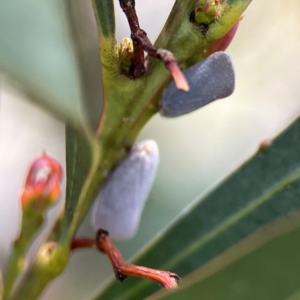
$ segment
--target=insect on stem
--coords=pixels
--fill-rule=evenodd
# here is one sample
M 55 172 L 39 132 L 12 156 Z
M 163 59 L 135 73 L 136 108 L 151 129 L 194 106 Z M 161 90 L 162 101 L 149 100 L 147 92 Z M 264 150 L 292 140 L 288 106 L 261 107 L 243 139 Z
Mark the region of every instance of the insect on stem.
M 189 87 L 188 83 L 180 69 L 172 53 L 166 50 L 162 49 L 156 49 L 148 38 L 146 32 L 140 28 L 138 19 L 135 8 L 135 0 L 119 0 L 120 5 L 127 18 L 131 32 L 131 37 L 135 45 L 135 51 L 137 51 L 137 57 L 141 57 L 141 50 L 147 52 L 150 57 L 156 58 L 162 61 L 173 77 L 176 84 L 177 88 L 184 91 L 188 91 Z M 141 70 L 144 68 L 144 60 L 142 63 L 140 59 L 134 69 Z M 143 72 L 137 71 L 139 72 L 134 72 L 136 77 L 143 75 Z M 140 46 L 141 48 L 137 47 Z

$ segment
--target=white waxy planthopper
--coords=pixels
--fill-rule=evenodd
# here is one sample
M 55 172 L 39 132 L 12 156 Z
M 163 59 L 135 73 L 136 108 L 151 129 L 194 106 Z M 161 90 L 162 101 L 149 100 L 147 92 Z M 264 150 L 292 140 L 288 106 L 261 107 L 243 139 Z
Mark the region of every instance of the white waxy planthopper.
M 227 97 L 233 93 L 235 85 L 235 76 L 233 63 L 229 55 L 222 51 L 214 53 L 202 61 L 184 71 L 183 72 L 188 82 L 190 89 L 188 92 L 181 91 L 177 89 L 174 80 L 164 89 L 160 103 L 161 107 L 160 112 L 161 115 L 167 117 L 177 117 L 191 112 L 215 100 Z
M 158 147 L 155 141 L 151 140 L 147 140 L 137 144 L 131 149 L 129 153 L 116 167 L 111 173 L 105 185 L 98 195 L 93 208 L 92 217 L 92 224 L 96 230 L 100 228 L 107 230 L 112 238 L 119 239 L 126 239 L 130 238 L 136 233 L 139 223 L 142 210 L 153 183 L 155 176 L 159 160 L 159 156 Z

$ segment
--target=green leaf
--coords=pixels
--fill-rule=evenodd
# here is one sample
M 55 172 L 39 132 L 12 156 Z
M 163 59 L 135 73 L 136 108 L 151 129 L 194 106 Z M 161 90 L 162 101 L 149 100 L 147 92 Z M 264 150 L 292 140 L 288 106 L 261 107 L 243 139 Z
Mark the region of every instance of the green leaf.
M 300 293 L 298 290 L 297 292 L 288 298 L 287 300 L 296 300 L 300 299 Z
M 86 133 L 85 135 L 69 126 L 66 127 L 66 156 L 67 176 L 66 199 L 65 214 L 62 219 L 60 242 L 69 248 L 69 243 L 86 212 L 95 196 L 105 177 L 106 171 L 101 168 L 101 159 L 102 149 L 101 144 L 98 139 L 99 132 L 92 134 Z M 103 95 L 96 89 L 100 86 L 99 77 L 95 77 L 98 68 L 99 73 L 101 69 L 97 63 L 89 58 L 89 54 L 92 54 L 92 49 L 89 53 L 85 50 L 88 39 L 85 37 L 90 35 L 89 31 L 91 26 L 85 25 L 94 13 L 90 5 L 90 11 L 87 11 L 87 5 L 79 0 L 68 0 L 70 18 L 73 26 L 73 33 L 77 42 L 77 49 L 80 54 L 82 71 L 82 78 L 84 83 L 83 88 L 86 98 L 94 100 L 94 105 L 86 108 L 90 110 L 90 115 L 93 115 L 93 110 L 99 100 L 94 99 Z M 106 29 L 105 35 L 112 46 L 115 37 L 114 14 L 114 8 L 112 0 L 97 2 L 93 4 L 101 9 L 105 17 L 101 20 L 97 19 L 99 32 L 94 34 L 99 34 L 100 43 L 102 39 L 101 30 Z M 99 110 L 97 109 L 91 124 L 96 131 L 99 124 Z M 99 56 L 99 49 L 94 45 L 93 49 L 97 49 L 97 56 Z M 86 67 L 93 69 L 93 72 L 87 72 Z M 99 171 L 97 177 L 96 174 L 97 169 Z M 92 86 L 88 85 L 92 82 Z M 91 90 L 93 86 L 96 88 Z
M 60 240 L 68 249 L 70 241 L 73 236 L 76 229 L 93 199 L 97 189 L 91 187 L 91 184 L 99 163 L 100 155 L 100 149 L 96 140 L 91 137 L 90 139 L 85 135 L 78 131 L 74 130 L 71 126 L 67 126 L 66 131 L 66 158 L 67 176 L 66 197 L 65 214 L 64 214 L 61 226 L 61 233 Z
M 67 174 L 66 197 L 66 207 L 65 205 L 66 212 L 64 218 L 64 223 L 61 230 L 67 230 L 67 228 L 70 224 L 75 215 L 79 213 L 76 208 L 81 189 L 82 189 L 85 183 L 87 178 L 88 172 L 92 164 L 93 150 L 88 140 L 78 132 L 71 127 L 66 127 L 66 168 Z
M 71 121 L 75 126 L 90 125 L 94 128 L 100 117 L 102 92 L 101 81 L 101 66 L 98 53 L 96 30 L 92 28 L 91 18 L 86 18 L 87 9 L 83 9 L 81 16 L 75 8 L 76 4 L 70 1 L 70 5 L 66 11 L 66 2 L 57 0 L 51 1 L 31 1 L 27 0 L 21 1 L 14 0 L 1 2 L 0 19 L 0 71 L 6 76 L 33 101 L 47 109 L 64 120 Z M 81 38 L 89 27 L 91 32 L 85 39 L 85 45 Z M 85 16 L 86 24 L 79 33 L 76 26 L 82 25 Z M 91 49 L 96 45 L 96 51 Z M 95 80 L 87 80 L 93 77 Z M 88 87 L 91 92 L 87 93 Z M 76 23 L 74 22 L 76 16 Z
M 96 13 L 95 15 L 98 23 L 98 27 L 99 31 L 100 39 L 110 39 L 115 36 L 115 20 L 114 9 L 114 5 L 113 1 L 99 0 L 93 0 L 94 9 Z
M 67 139 L 67 178 L 66 209 L 48 240 L 52 242 L 57 242 L 56 247 L 47 263 L 43 264 L 36 261 L 28 275 L 29 280 L 20 287 L 17 297 L 21 295 L 24 299 L 36 297 L 49 282 L 62 271 L 67 262 L 71 240 L 98 190 L 109 172 L 126 153 L 128 148 L 132 145 L 138 133 L 151 116 L 159 110 L 158 99 L 170 76 L 162 63 L 156 60 L 150 60 L 148 73 L 144 77 L 134 81 L 119 75 L 119 64 L 115 46 L 113 4 L 111 0 L 93 1 L 99 33 L 100 53 L 103 65 L 103 82 L 98 81 L 102 76 L 93 76 L 93 72 L 89 73 L 93 66 L 86 51 L 86 45 L 82 41 L 89 30 L 80 31 L 85 24 L 81 20 L 89 21 L 87 17 L 81 17 L 82 10 L 76 6 L 76 1 L 66 0 L 69 10 L 68 18 L 65 18 L 63 7 L 59 2 L 53 2 L 52 10 L 45 4 L 31 4 L 35 12 L 32 16 L 29 9 L 22 15 L 21 10 L 14 0 L 5 6 L 13 18 L 12 25 L 4 18 L 6 29 L 2 31 L 4 37 L 8 28 L 13 28 L 11 49 L 18 49 L 18 35 L 20 31 L 32 39 L 23 52 L 16 51 L 16 55 L 12 58 L 10 51 L 4 51 L 7 59 L 0 58 L 4 70 L 20 83 L 23 83 L 30 95 L 36 100 L 79 127 L 89 125 L 96 131 L 96 136 L 87 129 L 83 133 L 68 124 L 66 133 Z M 221 22 L 226 16 L 220 17 L 221 26 L 216 23 L 210 27 L 214 32 L 209 40 L 202 33 L 189 20 L 188 15 L 195 0 L 188 0 L 185 8 L 181 0 L 177 0 L 174 7 L 181 12 L 180 19 L 176 19 L 176 33 L 166 34 L 162 33 L 160 45 L 173 51 L 179 49 L 178 53 L 174 51 L 180 61 L 184 62 L 196 52 L 199 52 L 211 42 L 226 33 L 252 0 L 239 1 L 244 5 L 234 5 L 235 1 L 231 1 L 233 5 L 231 10 L 227 12 L 231 22 Z M 44 61 L 38 62 L 30 72 L 26 73 L 29 66 L 28 62 L 35 63 L 42 49 L 46 53 L 43 42 L 59 35 L 56 49 L 62 50 L 63 58 L 69 57 L 63 73 L 56 72 L 56 64 L 46 65 L 40 74 L 38 66 L 43 66 Z M 101 122 L 98 127 L 99 115 L 97 111 L 97 100 L 101 94 L 95 86 L 103 84 L 105 104 Z M 72 74 L 68 87 L 64 84 L 58 85 L 56 76 L 67 76 Z M 35 52 L 36 35 L 42 41 L 39 49 Z M 19 70 L 14 63 L 19 59 L 24 65 Z M 50 66 L 54 69 L 47 75 L 43 75 Z M 181 47 L 185 41 L 190 41 L 189 47 Z M 19 30 L 19 19 L 24 26 L 24 30 Z M 47 94 L 42 90 L 51 85 Z M 76 86 L 76 92 L 72 94 L 73 87 Z M 23 12 L 26 5 L 22 3 Z M 39 90 L 38 95 L 32 92 Z M 51 265 L 55 266 L 51 273 Z M 26 56 L 26 62 L 21 59 Z M 46 35 L 48 29 L 51 34 Z M 76 72 L 80 70 L 80 77 Z M 16 74 L 11 70 L 17 70 Z M 89 85 L 95 88 L 95 92 Z
M 183 216 L 160 238 L 145 251 L 134 263 L 154 268 L 167 270 L 178 273 L 182 277 L 194 271 L 268 223 L 300 207 L 299 195 L 300 189 L 300 121 L 298 121 L 285 132 L 268 147 L 260 151 L 248 162 L 237 171 L 213 192 L 185 211 Z M 111 283 L 96 299 L 133 299 L 133 297 L 140 299 L 150 295 L 159 288 L 157 284 L 148 281 L 130 278 L 121 285 L 115 282 Z
M 288 226 L 293 222 L 297 224 L 298 228 L 272 240 L 255 251 L 251 251 L 256 245 L 259 240 L 270 240 L 270 235 L 272 236 L 277 231 L 282 231 L 282 228 L 271 228 L 275 224 L 270 224 L 265 232 L 260 232 L 248 238 L 244 241 L 230 249 L 210 263 L 184 279 L 186 283 L 193 282 L 186 288 L 181 288 L 174 292 L 155 297 L 149 297 L 152 299 L 170 299 L 174 300 L 185 299 L 195 299 L 195 295 L 200 295 L 204 299 L 228 299 L 237 300 L 264 299 L 281 300 L 286 298 L 299 289 L 300 266 L 299 255 L 300 248 L 299 237 L 300 232 L 299 225 L 299 209 L 296 215 L 295 213 L 284 221 Z M 210 269 L 213 271 L 227 262 L 231 264 L 225 268 L 206 278 Z M 245 250 L 248 252 L 246 256 L 240 258 L 239 254 Z

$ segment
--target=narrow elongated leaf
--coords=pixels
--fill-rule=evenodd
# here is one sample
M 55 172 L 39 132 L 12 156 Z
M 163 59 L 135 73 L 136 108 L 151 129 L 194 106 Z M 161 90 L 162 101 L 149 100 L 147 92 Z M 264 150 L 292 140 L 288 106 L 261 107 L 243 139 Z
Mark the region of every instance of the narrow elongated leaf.
M 295 293 L 286 300 L 296 300 L 300 299 L 300 292 L 298 291 Z
M 94 19 L 94 14 L 91 3 L 79 0 L 65 0 L 67 9 L 67 15 L 72 38 L 72 44 L 76 55 L 78 68 L 79 72 L 81 92 L 81 98 L 80 105 L 82 118 L 84 118 L 84 123 L 90 126 L 95 131 L 98 125 L 100 118 L 100 114 L 103 107 L 102 67 L 99 55 L 99 46 L 96 22 Z
M 183 282 L 178 290 L 171 294 L 161 290 L 148 298 L 148 300 L 171 298 L 169 299 L 178 299 L 184 295 L 189 298 L 196 293 L 208 299 L 223 299 L 223 297 L 230 299 L 259 299 L 263 298 L 278 299 L 283 299 L 298 289 L 300 270 L 298 260 L 295 256 L 300 246 L 297 236 L 299 232 L 300 222 L 300 210 L 298 209 L 288 214 L 273 221 L 233 246 L 223 253 L 195 271 L 183 278 Z
M 82 124 L 95 125 L 95 119 L 99 119 L 101 108 L 101 66 L 97 49 L 97 37 L 96 32 L 85 37 L 85 45 L 83 42 L 81 33 L 72 21 L 72 17 L 76 17 L 77 24 L 82 24 L 82 17 L 86 16 L 85 9 L 80 16 L 75 10 L 67 14 L 66 1 L 31 1 L 25 0 L 21 2 L 17 0 L 1 1 L 0 18 L 0 73 L 7 77 L 32 100 L 50 111 L 64 120 L 70 121 L 77 126 Z M 85 31 L 87 26 L 92 27 L 89 18 L 85 18 L 85 27 L 81 29 Z M 87 84 L 94 96 L 87 97 L 86 89 Z M 90 41 L 95 39 L 93 46 L 96 51 L 92 51 Z M 94 80 L 89 80 L 93 71 Z M 95 104 L 95 97 L 98 97 L 98 104 Z M 83 56 L 83 44 L 86 48 Z M 88 109 L 88 103 L 94 107 Z M 93 32 L 93 28 L 88 31 Z M 84 55 L 85 60 L 81 59 Z
M 300 262 L 299 258 L 300 246 L 299 238 L 300 232 L 299 228 L 290 232 L 271 241 L 255 251 L 250 253 L 244 257 L 230 265 L 225 269 L 201 281 L 195 283 L 185 289 L 180 289 L 174 293 L 165 294 L 164 296 L 155 298 L 167 300 L 196 299 L 199 294 L 204 299 L 211 299 L 220 300 L 224 299 L 237 300 L 267 299 L 278 300 L 282 300 L 299 290 L 300 278 Z M 194 275 L 196 276 L 201 273 L 201 269 Z
M 66 211 L 62 223 L 62 230 L 61 243 L 66 243 L 67 247 L 78 226 L 104 180 L 106 172 L 101 165 L 100 159 L 102 154 L 103 149 L 98 139 L 99 132 L 95 134 L 87 131 L 85 136 L 79 131 L 67 125 L 66 136 L 67 180 L 66 205 Z M 90 34 L 90 29 L 96 29 L 90 24 L 92 7 L 87 8 L 86 3 L 79 0 L 74 1 L 70 0 L 66 0 L 70 9 L 69 14 L 70 21 L 73 26 L 73 35 L 75 42 L 78 38 L 77 45 L 77 49 L 81 71 L 82 87 L 87 113 L 90 118 L 85 122 L 96 130 L 99 124 L 99 114 L 101 106 L 102 94 L 100 91 L 102 88 L 101 68 L 98 61 L 95 57 L 98 47 L 92 41 L 93 37 L 87 38 Z M 114 6 L 112 1 L 102 1 L 100 5 L 103 13 L 106 17 L 100 22 L 103 27 L 111 29 L 106 32 L 106 42 L 112 45 L 110 49 L 114 49 L 115 32 L 114 21 Z M 103 42 L 103 36 L 100 32 L 102 27 L 98 28 L 100 44 Z M 106 160 L 106 167 L 109 168 L 109 164 Z
M 91 177 L 88 176 L 95 163 L 95 155 L 97 150 L 95 142 L 93 143 L 89 140 L 80 132 L 74 130 L 71 126 L 67 126 L 66 131 L 66 165 L 67 175 L 66 198 L 66 213 L 64 216 L 62 228 L 63 235 L 68 235 L 73 221 L 78 218 L 81 213 L 77 206 L 83 206 L 81 193 L 85 185 L 91 181 Z
M 178 273 L 182 277 L 192 272 L 271 221 L 300 207 L 299 195 L 300 191 L 300 120 L 293 125 L 268 147 L 260 151 L 250 160 L 214 191 L 203 199 L 200 199 L 198 204 L 185 211 L 185 213 L 168 231 L 137 259 L 134 262 L 140 265 L 145 265 Z M 142 299 L 150 295 L 159 288 L 156 284 L 146 281 L 131 279 L 121 284 L 113 283 L 96 299 L 131 299 L 135 298 Z

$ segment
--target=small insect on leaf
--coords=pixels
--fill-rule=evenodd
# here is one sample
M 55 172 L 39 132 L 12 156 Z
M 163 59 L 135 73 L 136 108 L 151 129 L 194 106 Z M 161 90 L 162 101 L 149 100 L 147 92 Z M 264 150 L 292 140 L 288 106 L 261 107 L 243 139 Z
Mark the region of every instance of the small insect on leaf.
M 233 63 L 229 55 L 222 51 L 218 52 L 215 52 L 204 60 L 189 68 L 183 72 L 191 89 L 187 92 L 184 92 L 177 89 L 173 81 L 167 86 L 163 92 L 161 101 L 160 102 L 161 107 L 160 112 L 161 115 L 167 117 L 177 117 L 191 112 L 215 100 L 227 97 L 233 93 L 235 85 L 235 76 Z
M 155 141 L 150 140 L 146 140 L 135 145 L 130 152 L 111 173 L 105 185 L 98 195 L 93 209 L 92 218 L 92 223 L 95 229 L 103 228 L 109 231 L 111 237 L 117 239 L 125 239 L 130 238 L 136 233 L 141 214 L 143 208 L 154 179 L 159 160 L 159 156 L 158 147 Z

